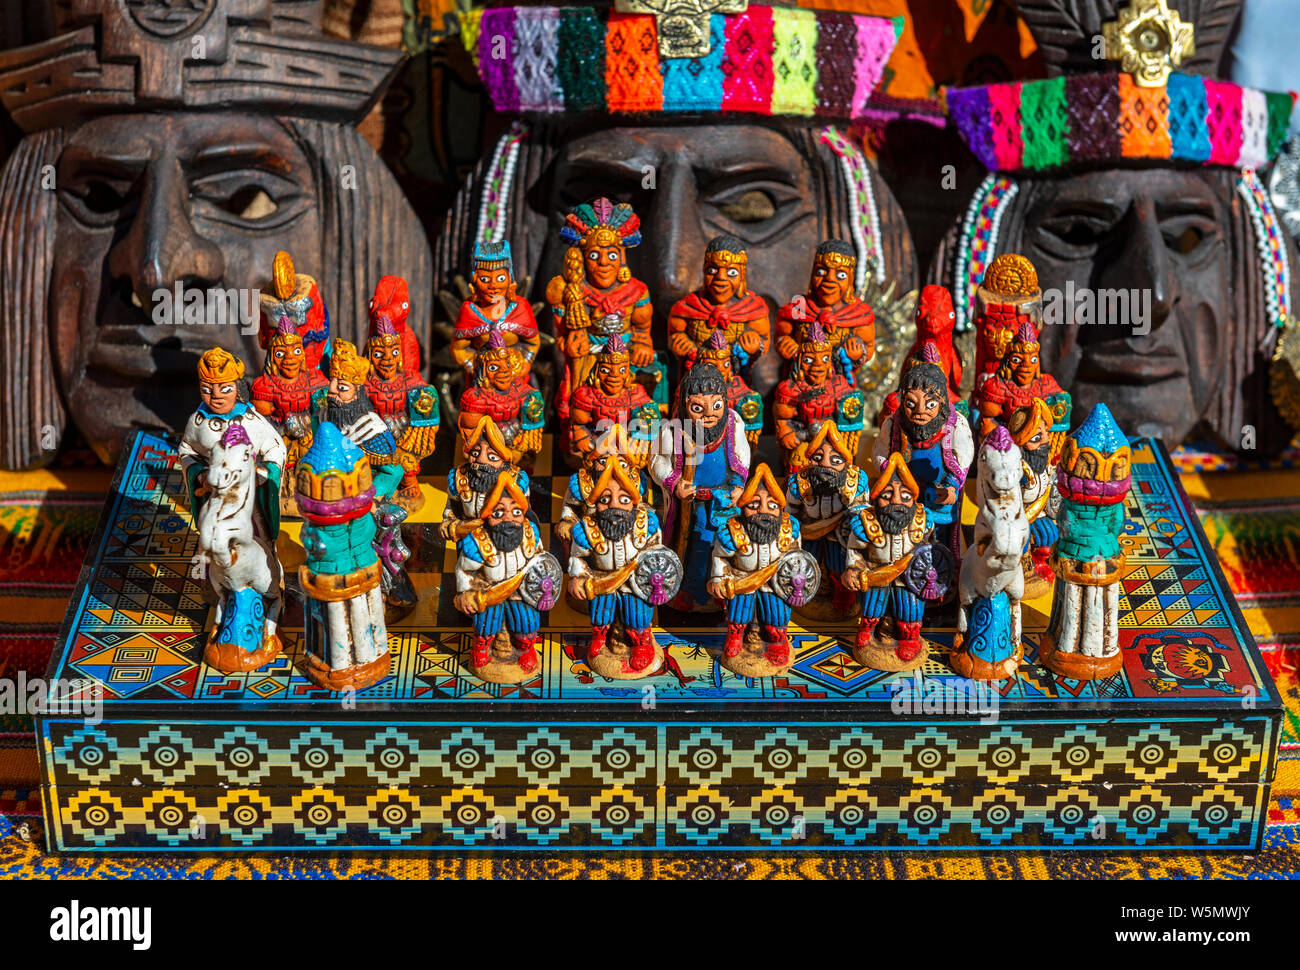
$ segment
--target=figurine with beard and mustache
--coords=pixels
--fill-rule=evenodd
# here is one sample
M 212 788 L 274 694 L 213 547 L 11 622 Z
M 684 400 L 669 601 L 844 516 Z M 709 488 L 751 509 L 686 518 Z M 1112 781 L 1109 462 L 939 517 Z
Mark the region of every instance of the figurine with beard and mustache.
M 574 600 L 590 602 L 592 633 L 586 659 L 593 672 L 614 680 L 638 679 L 655 673 L 664 666 L 664 652 L 653 636 L 654 607 L 675 592 L 674 577 L 681 577 L 681 565 L 674 554 L 663 546 L 658 514 L 642 499 L 637 483 L 618 461 L 609 461 L 591 491 L 587 513 L 571 529 L 568 593 Z M 648 587 L 641 584 L 642 566 L 649 567 Z
M 795 473 L 806 460 L 807 443 L 825 422 L 834 422 L 848 448 L 855 456 L 863 424 L 865 404 L 862 393 L 855 390 L 849 380 L 836 372 L 832 360 L 834 346 L 815 320 L 807 329 L 792 364 L 789 378 L 779 384 L 776 390 L 773 411 L 777 439 L 782 448 L 787 471 Z
M 554 604 L 563 581 L 559 563 L 545 550 L 538 525 L 528 517 L 528 496 L 508 474 L 500 474 L 485 500 L 478 526 L 457 542 L 455 605 L 472 618 L 475 633 L 470 664 L 476 676 L 492 683 L 519 683 L 535 676 L 540 665 L 536 649 L 542 614 Z
M 1056 420 L 1052 411 L 1044 401 L 1036 398 L 1030 405 L 1018 408 L 1010 414 L 1007 426 L 1013 441 L 1020 448 L 1024 473 L 1021 485 L 1023 504 L 1031 524 L 1029 546 L 1021 565 L 1025 580 L 1025 599 L 1032 599 L 1050 592 L 1055 575 L 1048 560 L 1059 535 L 1056 519 L 1062 499 L 1056 485 L 1056 475 L 1060 449 L 1052 430 Z
M 872 669 L 891 672 L 910 670 L 923 664 L 928 654 L 927 642 L 919 635 L 926 601 L 906 585 L 902 578 L 916 550 L 931 537 L 932 530 L 927 509 L 919 500 L 920 490 L 902 454 L 891 453 L 869 491 L 870 506 L 857 510 L 851 515 L 847 546 L 847 566 L 841 578 L 846 588 L 861 591 L 861 615 L 853 655 L 859 664 Z
M 855 605 L 856 591 L 845 587 L 840 578 L 846 566 L 845 546 L 841 538 L 841 526 L 853 509 L 866 505 L 869 500 L 869 486 L 867 473 L 853 462 L 853 453 L 833 422 L 823 421 L 807 445 L 805 464 L 788 479 L 786 501 L 788 512 L 799 521 L 802 546 L 815 557 L 830 577 L 830 603 L 824 596 L 803 605 L 799 613 L 820 620 L 850 615 Z
M 443 539 L 458 540 L 480 526 L 483 520 L 485 500 L 496 486 L 500 475 L 507 475 L 524 495 L 529 495 L 531 484 L 528 472 L 512 464 L 509 458 L 512 451 L 491 416 L 483 414 L 465 436 L 463 442 L 465 462 L 452 468 L 447 479 L 448 502 L 439 530 Z
M 592 450 L 585 455 L 583 467 L 570 476 L 562 505 L 560 522 L 555 525 L 554 534 L 564 543 L 569 542 L 574 524 L 591 511 L 589 505 L 595 483 L 603 473 L 608 462 L 612 460 L 620 464 L 628 475 L 638 481 L 641 495 L 649 495 L 650 479 L 646 467 L 649 460 L 650 441 L 629 435 L 625 424 L 611 424 Z
M 666 425 L 661 429 L 657 450 L 649 465 L 652 478 L 664 489 L 666 529 L 685 570 L 681 591 L 670 606 L 682 611 L 721 609 L 721 605 L 707 589 L 712 562 L 715 520 L 719 512 L 730 507 L 747 480 L 751 453 L 742 418 L 727 406 L 728 385 L 724 376 L 713 366 L 698 362 L 681 380 L 678 390 L 677 426 Z
M 939 541 L 957 553 L 956 540 L 960 518 L 960 501 L 962 489 L 974 458 L 974 443 L 970 426 L 965 417 L 950 403 L 947 377 L 937 364 L 921 361 L 905 372 L 900 381 L 899 410 L 885 419 L 873 449 L 873 458 L 878 468 L 883 469 L 895 453 L 902 456 L 920 490 L 918 497 L 926 509 Z
M 719 528 L 714 541 L 712 575 L 708 589 L 727 604 L 728 631 L 720 663 L 727 669 L 743 677 L 768 677 L 787 671 L 793 659 L 787 633 L 793 601 L 802 604 L 815 595 L 818 572 L 815 565 L 798 570 L 793 582 L 788 584 L 778 571 L 789 560 L 788 553 L 801 549 L 799 522 L 786 511 L 786 496 L 766 464 L 760 464 L 736 503 L 738 511 Z

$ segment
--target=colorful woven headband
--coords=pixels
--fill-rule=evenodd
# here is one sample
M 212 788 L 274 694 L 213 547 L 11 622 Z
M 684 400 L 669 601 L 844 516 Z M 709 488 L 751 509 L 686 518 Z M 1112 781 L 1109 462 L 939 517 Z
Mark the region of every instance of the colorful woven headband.
M 1071 76 L 948 90 L 948 111 L 965 142 L 990 171 L 1025 172 L 1049 170 L 1072 164 L 1116 163 L 1144 158 L 1240 168 L 1256 168 L 1274 157 L 1286 139 L 1295 97 L 1292 93 L 1268 93 L 1191 74 L 1171 73 L 1164 87 L 1140 87 L 1126 72 Z
M 656 16 L 584 7 L 503 7 L 460 14 L 461 39 L 474 62 L 498 112 L 744 112 L 757 114 L 854 118 L 862 116 L 901 31 L 903 20 L 792 8 L 750 5 L 744 13 L 709 15 L 711 50 L 703 57 L 661 59 Z

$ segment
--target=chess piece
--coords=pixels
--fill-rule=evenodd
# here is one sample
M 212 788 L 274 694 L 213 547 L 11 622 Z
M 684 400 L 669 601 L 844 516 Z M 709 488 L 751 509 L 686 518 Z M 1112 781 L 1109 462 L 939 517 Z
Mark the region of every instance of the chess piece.
M 901 453 L 891 453 L 869 490 L 869 505 L 853 511 L 848 518 L 846 566 L 841 580 L 846 588 L 861 591 L 860 620 L 852 656 L 867 668 L 884 671 L 905 671 L 920 666 L 928 656 L 928 646 L 920 631 L 927 598 L 935 598 L 919 585 L 926 571 L 912 566 L 922 550 L 928 551 L 932 530 L 927 510 L 920 500 L 921 491 Z
M 717 334 L 729 352 L 729 369 L 738 379 L 748 375 L 750 365 L 765 352 L 771 335 L 770 315 L 767 301 L 748 287 L 748 254 L 744 243 L 735 236 L 721 235 L 713 238 L 705 248 L 702 286 L 674 304 L 669 313 L 667 329 L 669 350 L 676 356 L 682 369 L 689 368 Z
M 297 516 L 294 479 L 297 461 L 312 443 L 311 399 L 313 394 L 328 384 L 328 380 L 321 372 L 310 365 L 303 339 L 290 316 L 281 315 L 277 329 L 268 341 L 265 371 L 252 382 L 250 395 L 251 403 L 257 411 L 268 418 L 285 443 L 286 457 L 280 492 L 280 509 L 283 516 Z
M 710 593 L 726 602 L 727 634 L 720 664 L 743 677 L 765 677 L 787 671 L 793 659 L 787 633 L 792 606 L 802 606 L 815 596 L 821 573 L 816 557 L 801 550 L 799 522 L 787 512 L 785 494 L 766 464 L 760 464 L 735 503 L 736 513 L 719 524 L 714 541 Z
M 1056 481 L 1062 499 L 1058 522 L 1060 533 L 1051 562 L 1056 574 L 1049 624 L 1039 643 L 1038 664 L 1062 676 L 1081 681 L 1101 679 L 1116 674 L 1122 665 L 1118 625 L 1120 582 L 1126 559 L 1119 542 L 1125 523 L 1124 503 L 1130 487 L 1130 446 L 1105 404 L 1096 404 L 1082 425 L 1066 440 Z
M 574 600 L 590 602 L 592 636 L 586 656 L 593 672 L 610 679 L 635 679 L 656 673 L 663 665 L 664 653 L 653 634 L 654 609 L 672 597 L 682 580 L 681 560 L 663 544 L 659 519 L 653 508 L 644 502 L 636 482 L 618 461 L 610 461 L 592 489 L 590 505 L 593 510 L 571 528 L 568 593 Z
M 945 287 L 932 284 L 924 287 L 919 297 L 915 315 L 916 336 L 902 363 L 900 374 L 905 373 L 916 363 L 926 360 L 939 366 L 947 377 L 950 403 L 962 410 L 965 406 L 961 399 L 960 387 L 964 371 L 962 359 L 954 345 L 953 334 L 955 319 L 951 296 Z M 886 395 L 879 417 L 879 423 L 897 410 L 899 393 L 895 390 Z
M 733 363 L 735 358 L 732 347 L 727 343 L 723 330 L 713 330 L 707 344 L 699 350 L 694 362 L 711 364 L 721 373 L 728 386 L 727 398 L 728 406 L 739 415 L 744 425 L 744 431 L 752 451 L 757 445 L 763 429 L 763 402 L 761 396 L 752 390 L 744 378 L 734 370 Z
M 1048 561 L 1059 534 L 1056 522 L 1061 500 L 1056 484 L 1059 450 L 1053 428 L 1057 420 L 1046 403 L 1036 398 L 1031 404 L 1018 408 L 1010 414 L 1006 425 L 1021 454 L 1023 471 L 1021 485 L 1022 501 L 1030 526 L 1029 546 L 1022 561 L 1022 571 L 1025 577 L 1025 599 L 1032 599 L 1047 593 L 1050 589 L 1055 575 Z
M 518 296 L 510 244 L 505 240 L 476 242 L 472 257 L 473 264 L 469 284 L 472 298 L 463 301 L 450 346 L 451 355 L 464 371 L 467 385 L 476 378 L 478 355 L 492 344 L 493 335 L 508 348 L 517 348 L 528 368 L 533 365 L 540 343 L 540 336 L 530 302 Z
M 976 335 L 975 377 L 971 400 L 971 420 L 977 420 L 977 397 L 984 382 L 995 374 L 1017 334 L 1028 324 L 1036 334 L 1042 327 L 1042 294 L 1034 265 L 1026 258 L 1015 253 L 1003 253 L 992 261 L 976 289 L 974 301 L 974 315 Z
M 816 249 L 811 277 L 806 292 L 779 309 L 777 327 L 777 348 L 782 357 L 792 361 L 807 338 L 808 328 L 815 322 L 832 345 L 835 369 L 852 385 L 856 385 L 857 368 L 871 359 L 875 348 L 875 322 L 872 307 L 858 298 L 855 285 L 856 254 L 853 245 L 833 238 L 822 243 Z
M 485 498 L 478 525 L 457 543 L 455 606 L 473 619 L 474 635 L 470 664 L 476 676 L 492 683 L 519 683 L 536 675 L 539 664 L 536 648 L 542 615 L 555 604 L 562 587 L 561 565 L 544 547 L 538 525 L 528 516 L 529 498 L 513 476 L 500 473 L 491 492 Z
M 633 378 L 632 356 L 622 336 L 612 335 L 594 356 L 594 365 L 584 382 L 573 390 L 569 416 L 569 456 L 572 464 L 580 464 L 595 447 L 599 438 L 607 428 L 615 424 L 627 426 L 630 438 L 642 439 L 656 434 L 661 413 L 642 385 Z
M 1041 371 L 1039 338 L 1031 323 L 1025 321 L 1008 347 L 996 371 L 987 377 L 974 392 L 974 409 L 979 415 L 980 438 L 990 433 L 997 424 L 1004 424 L 1013 410 L 1031 404 L 1035 399 L 1043 401 L 1059 418 L 1054 420 L 1054 431 L 1062 438 L 1068 429 L 1071 404 L 1069 393 L 1063 390 L 1053 377 Z
M 269 366 L 275 337 L 283 327 L 282 320 L 287 318 L 301 342 L 304 371 L 318 372 L 328 348 L 330 335 L 330 320 L 328 311 L 316 280 L 310 275 L 297 272 L 290 253 L 282 250 L 274 255 L 270 284 L 259 290 L 260 318 L 258 335 L 260 347 L 267 353 Z
M 375 411 L 386 423 L 396 439 L 398 456 L 403 469 L 403 477 L 393 497 L 394 502 L 412 513 L 423 507 L 424 499 L 418 481 L 420 462 L 433 453 L 440 420 L 437 393 L 416 374 L 409 371 L 405 363 L 402 337 L 396 319 L 406 316 L 408 304 L 405 282 L 395 277 L 384 277 L 377 288 L 370 309 L 370 331 L 365 350 L 371 366 L 366 383 L 366 394 Z
M 490 417 L 502 437 L 510 464 L 531 468 L 542 443 L 545 409 L 542 393 L 528 384 L 529 362 L 517 345 L 508 345 L 500 331 L 493 331 L 489 336 L 488 345 L 477 354 L 477 379 L 461 396 L 457 421 L 462 438 L 477 427 L 483 417 Z
M 647 468 L 650 457 L 651 438 L 630 436 L 625 425 L 617 423 L 610 426 L 597 440 L 594 447 L 584 455 L 583 466 L 570 476 L 562 504 L 560 522 L 555 525 L 554 533 L 564 544 L 569 541 L 574 523 L 593 510 L 589 507 L 594 486 L 603 473 L 608 462 L 616 461 L 637 484 L 641 495 L 650 496 L 651 481 Z
M 282 601 L 282 573 L 273 538 L 255 529 L 258 480 L 258 457 L 253 441 L 241 423 L 231 420 L 211 450 L 205 479 L 211 494 L 196 518 L 199 550 L 208 565 L 208 578 L 217 596 L 216 617 L 204 651 L 204 661 L 212 668 L 227 673 L 256 670 L 278 656 L 282 647 L 276 632 Z
M 958 628 L 948 663 L 957 673 L 970 679 L 995 681 L 1015 677 L 1024 651 L 1021 642 L 1021 601 L 1024 595 L 1024 577 L 1021 564 L 1022 553 L 1030 538 L 1030 523 L 1021 500 L 1022 455 L 1007 429 L 999 424 L 984 440 L 978 453 L 975 502 L 977 508 L 973 545 L 963 557 L 960 570 Z
M 298 569 L 305 600 L 305 676 L 315 685 L 336 691 L 365 689 L 388 675 L 391 663 L 381 581 L 382 567 L 376 547 L 377 529 L 372 510 L 376 490 L 368 457 L 331 422 L 325 420 L 317 428 L 312 446 L 299 461 L 296 484 L 298 506 L 304 521 L 300 538 L 307 559 Z
M 650 475 L 664 491 L 666 531 L 684 567 L 682 591 L 670 606 L 679 610 L 718 610 L 721 605 L 707 590 L 717 514 L 733 502 L 748 478 L 751 453 L 741 417 L 727 406 L 727 382 L 717 368 L 701 363 L 691 368 L 679 383 L 676 415 L 679 423 L 662 427 L 656 452 L 650 463 Z
M 480 526 L 484 519 L 486 499 L 496 486 L 498 478 L 503 475 L 509 477 L 519 491 L 526 496 L 530 494 L 531 482 L 529 472 L 511 461 L 512 449 L 490 415 L 481 415 L 475 425 L 465 433 L 463 445 L 465 462 L 450 469 L 448 476 L 448 503 L 439 529 L 443 539 L 458 540 Z
M 790 376 L 777 387 L 773 409 L 777 440 L 781 445 L 787 471 L 797 471 L 805 461 L 808 443 L 826 421 L 833 422 L 851 455 L 856 454 L 863 423 L 865 406 L 863 396 L 846 378 L 836 371 L 833 361 L 834 347 L 815 320 L 804 332 L 798 354 L 792 362 Z
M 564 256 L 562 274 L 552 278 L 545 293 L 554 318 L 556 339 L 566 358 L 565 376 L 558 393 L 557 408 L 561 420 L 568 420 L 571 398 L 587 381 L 597 358 L 613 338 L 625 344 L 632 370 L 650 386 L 646 390 L 666 405 L 665 368 L 656 360 L 649 330 L 653 312 L 647 285 L 630 274 L 626 250 L 641 243 L 640 220 L 630 206 L 600 198 L 569 211 L 559 235 L 569 246 Z

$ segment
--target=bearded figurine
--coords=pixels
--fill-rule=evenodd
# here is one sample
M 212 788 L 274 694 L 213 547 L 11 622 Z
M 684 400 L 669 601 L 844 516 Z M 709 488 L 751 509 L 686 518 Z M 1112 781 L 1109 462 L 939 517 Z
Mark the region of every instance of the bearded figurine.
M 914 356 L 910 354 L 904 361 L 899 374 L 899 386 L 886 397 L 879 415 L 879 424 L 883 427 L 886 420 L 896 414 L 899 404 L 903 379 L 917 363 L 926 363 L 942 369 L 943 364 L 939 350 L 933 342 L 927 341 L 920 349 L 919 354 Z M 949 406 L 965 418 L 969 412 L 969 407 L 966 401 L 962 400 L 948 388 Z
M 437 393 L 417 375 L 407 370 L 403 355 L 402 338 L 390 314 L 393 304 L 389 288 L 382 280 L 371 309 L 370 332 L 365 351 L 372 367 L 366 383 L 366 393 L 375 411 L 386 423 L 397 441 L 399 459 L 403 468 L 403 477 L 393 501 L 411 513 L 417 511 L 425 504 L 418 480 L 420 462 L 433 453 L 440 420 Z
M 603 198 L 578 206 L 567 214 L 559 237 L 568 244 L 562 273 L 550 280 L 545 293 L 554 318 L 556 339 L 565 356 L 566 367 L 556 406 L 562 420 L 568 420 L 571 396 L 586 383 L 595 361 L 611 342 L 625 343 L 632 370 L 666 403 L 665 368 L 656 361 L 650 333 L 653 309 L 647 284 L 633 277 L 627 263 L 627 249 L 641 244 L 640 220 L 630 206 Z
M 730 505 L 747 480 L 751 454 L 742 419 L 727 405 L 727 381 L 716 368 L 702 363 L 691 368 L 679 383 L 676 415 L 681 424 L 661 428 L 656 452 L 650 463 L 650 475 L 664 491 L 666 530 L 684 566 L 682 590 L 671 606 L 681 611 L 720 609 L 720 604 L 707 589 L 711 566 L 716 516 Z
M 554 528 L 555 535 L 566 544 L 570 539 L 573 525 L 591 511 L 591 497 L 595 484 L 603 473 L 607 464 L 612 461 L 621 465 L 625 473 L 636 481 L 641 495 L 650 496 L 651 482 L 647 468 L 652 439 L 631 437 L 626 426 L 615 422 L 597 440 L 594 447 L 584 455 L 583 466 L 570 476 L 561 508 L 561 518 Z
M 491 683 L 519 683 L 536 675 L 539 665 L 536 647 L 540 634 L 541 616 L 556 603 L 563 580 L 560 563 L 545 549 L 538 524 L 529 517 L 528 495 L 509 474 L 500 474 L 483 504 L 478 525 L 457 543 L 455 606 L 472 618 L 474 636 L 470 665 L 475 675 Z
M 806 331 L 797 356 L 793 361 L 789 378 L 777 385 L 773 410 L 777 439 L 782 448 L 787 471 L 797 471 L 806 460 L 807 445 L 825 422 L 833 422 L 851 453 L 855 456 L 863 424 L 865 405 L 863 395 L 853 387 L 849 380 L 836 371 L 833 361 L 834 347 L 815 320 Z
M 763 427 L 763 398 L 733 369 L 734 351 L 720 330 L 715 330 L 704 347 L 700 350 L 694 362 L 713 366 L 721 373 L 728 386 L 727 396 L 728 406 L 741 417 L 751 450 L 757 446 Z
M 920 500 L 920 489 L 903 456 L 896 452 L 889 456 L 869 489 L 869 505 L 851 512 L 846 537 L 846 567 L 841 579 L 846 588 L 861 591 L 861 614 L 853 654 L 859 664 L 880 671 L 905 671 L 921 665 L 928 655 L 928 648 L 920 633 L 926 600 L 907 574 L 914 557 L 930 539 L 932 531 L 927 510 Z
M 831 239 L 822 243 L 817 247 L 807 293 L 797 297 L 778 311 L 777 348 L 782 357 L 793 361 L 812 324 L 816 323 L 832 345 L 835 370 L 854 386 L 858 368 L 870 360 L 875 350 L 875 318 L 871 306 L 858 298 L 855 286 L 856 255 L 853 246 L 840 240 Z
M 1068 429 L 1071 410 L 1071 399 L 1051 375 L 1041 371 L 1039 338 L 1032 325 L 1026 321 L 1008 348 L 998 368 L 974 391 L 974 408 L 978 414 L 980 437 L 990 434 L 997 424 L 1004 424 L 1013 410 L 1030 405 L 1035 400 L 1042 400 L 1053 412 L 1053 432 L 1060 441 Z
M 300 339 L 302 347 L 303 369 L 309 372 L 319 371 L 329 346 L 330 330 L 329 314 L 315 277 L 297 272 L 290 254 L 283 250 L 276 253 L 273 259 L 270 285 L 259 291 L 260 312 L 259 345 L 268 353 L 268 367 L 275 337 L 283 327 L 283 320 L 287 318 Z
M 1030 525 L 1029 543 L 1022 564 L 1025 581 L 1025 598 L 1033 598 L 1049 593 L 1055 575 L 1049 561 L 1059 533 L 1056 521 L 1062 500 L 1056 485 L 1059 452 L 1053 431 L 1056 418 L 1045 402 L 1036 398 L 1029 404 L 1011 412 L 1006 425 L 1021 455 L 1023 471 L 1021 483 L 1022 502 Z
M 578 465 L 593 450 L 604 431 L 616 423 L 627 426 L 631 438 L 642 440 L 653 439 L 659 423 L 660 411 L 643 386 L 634 379 L 632 357 L 622 337 L 616 335 L 603 344 L 584 383 L 574 389 L 570 408 L 568 456 L 572 465 Z
M 744 243 L 736 236 L 722 235 L 713 238 L 705 248 L 702 287 L 672 305 L 668 319 L 668 345 L 684 370 L 694 364 L 705 348 L 710 346 L 715 335 L 719 335 L 730 356 L 730 371 L 738 377 L 748 376 L 750 365 L 765 352 L 772 331 L 767 300 L 747 288 L 748 255 Z
M 457 319 L 450 347 L 451 356 L 464 371 L 467 384 L 476 376 L 478 355 L 491 344 L 494 335 L 508 347 L 517 347 L 530 370 L 540 345 L 540 336 L 530 303 L 517 294 L 510 243 L 503 241 L 478 241 L 472 253 L 472 274 L 469 282 L 471 298 L 463 302 Z
M 610 461 L 591 489 L 589 504 L 591 511 L 572 526 L 570 545 L 568 594 L 576 601 L 589 602 L 592 636 L 587 653 L 588 664 L 596 674 L 615 680 L 635 679 L 656 673 L 663 665 L 665 654 L 653 635 L 654 608 L 671 598 L 682 577 L 680 560 L 663 545 L 659 519 L 654 509 L 643 500 L 635 480 L 618 461 Z
M 452 468 L 447 479 L 448 503 L 439 529 L 443 539 L 459 540 L 484 522 L 486 498 L 496 486 L 499 477 L 507 476 L 523 494 L 528 495 L 531 483 L 528 471 L 515 465 L 511 459 L 512 449 L 490 415 L 481 415 L 474 426 L 463 434 L 464 463 Z
M 270 340 L 264 372 L 252 382 L 250 398 L 254 408 L 268 418 L 284 440 L 287 451 L 280 496 L 281 514 L 288 516 L 296 516 L 296 501 L 294 497 L 294 471 L 297 461 L 312 443 L 311 396 L 329 382 L 320 371 L 308 366 L 303 340 L 289 316 L 281 316 L 277 330 Z
M 490 336 L 487 348 L 478 354 L 477 379 L 463 394 L 459 404 L 458 427 L 463 438 L 467 436 L 485 416 L 491 418 L 509 450 L 510 464 L 531 468 L 537 453 L 541 450 L 545 411 L 542 393 L 528 384 L 529 364 L 518 346 L 508 345 L 500 332 L 494 331 Z
M 954 344 L 953 334 L 955 319 L 951 296 L 946 287 L 930 284 L 922 289 L 916 310 L 916 336 L 902 363 L 900 376 L 917 363 L 925 360 L 938 365 L 947 377 L 950 402 L 964 411 L 967 405 L 961 399 L 961 384 L 964 372 L 962 359 Z M 896 389 L 886 396 L 879 417 L 879 423 L 897 410 L 899 394 Z
M 800 551 L 800 525 L 786 510 L 786 497 L 766 464 L 760 464 L 736 502 L 736 512 L 716 531 L 709 591 L 727 603 L 727 633 L 721 665 L 743 677 L 767 677 L 787 671 L 793 659 L 787 633 L 792 606 L 802 606 L 814 597 L 820 576 L 816 558 Z
M 1047 629 L 1039 642 L 1038 664 L 1066 678 L 1087 681 L 1113 676 L 1122 666 L 1119 632 L 1120 579 L 1127 559 L 1119 542 L 1125 523 L 1125 502 L 1131 483 L 1130 446 L 1105 404 L 1097 404 L 1080 427 L 1066 439 L 1056 482 L 1062 499 L 1058 520 L 1060 533 L 1051 562 L 1057 577 Z
M 804 548 L 823 564 L 830 578 L 831 610 L 813 608 L 810 612 L 818 619 L 848 615 L 855 605 L 855 590 L 845 586 L 840 578 L 847 565 L 842 526 L 853 510 L 869 502 L 869 486 L 867 473 L 854 463 L 854 453 L 832 421 L 823 421 L 807 445 L 805 461 L 788 480 L 786 499 L 789 511 L 800 523 L 801 538 Z
M 902 455 L 919 490 L 918 499 L 928 512 L 938 540 L 956 552 L 961 492 L 974 457 L 974 443 L 969 422 L 950 402 L 947 378 L 938 364 L 922 361 L 903 373 L 899 389 L 900 398 L 899 409 L 885 420 L 873 448 L 873 460 L 882 470 L 895 454 Z

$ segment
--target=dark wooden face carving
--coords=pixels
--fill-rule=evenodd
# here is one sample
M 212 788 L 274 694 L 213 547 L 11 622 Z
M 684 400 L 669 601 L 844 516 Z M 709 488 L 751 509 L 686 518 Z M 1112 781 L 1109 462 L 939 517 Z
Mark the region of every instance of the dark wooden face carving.
M 253 290 L 268 281 L 272 259 L 280 248 L 290 251 L 300 272 L 317 274 L 321 263 L 321 225 L 316 205 L 316 177 L 301 146 L 276 119 L 234 112 L 118 115 L 91 120 L 70 135 L 57 167 L 58 235 L 51 280 L 50 309 L 57 369 L 73 421 L 107 460 L 125 431 L 141 426 L 179 426 L 196 405 L 195 369 L 200 352 L 217 344 L 243 358 L 252 377 L 263 359 L 256 338 L 256 296 L 252 296 L 253 323 L 243 328 L 237 310 L 224 325 L 155 323 L 156 291 L 184 288 Z M 250 305 L 247 294 L 240 295 L 246 314 Z
M 1043 367 L 1073 393 L 1076 414 L 1087 414 L 1098 401 L 1106 402 L 1125 431 L 1135 433 L 1144 425 L 1156 425 L 1168 443 L 1181 442 L 1207 412 L 1221 382 L 1225 356 L 1235 331 L 1226 206 L 1208 180 L 1194 173 L 1154 169 L 1097 171 L 1048 181 L 1022 180 L 1023 203 L 1013 226 L 1006 228 L 998 250 L 1021 252 L 1035 264 L 1044 294 L 1045 324 L 1041 338 Z M 1051 326 L 1050 299 L 1060 296 L 1062 323 Z M 1081 291 L 1086 287 L 1096 295 L 1089 324 Z M 1073 281 L 1076 297 L 1072 308 L 1067 301 L 1067 281 Z M 1231 439 L 1232 429 L 1219 429 Z

